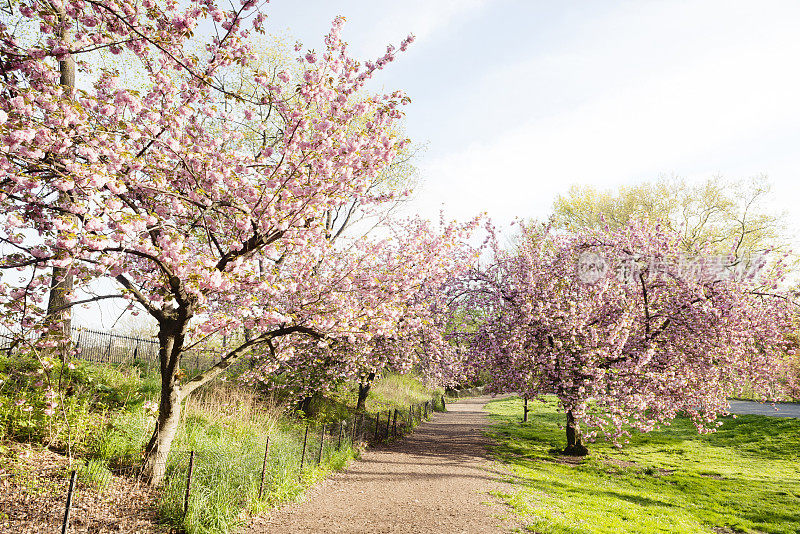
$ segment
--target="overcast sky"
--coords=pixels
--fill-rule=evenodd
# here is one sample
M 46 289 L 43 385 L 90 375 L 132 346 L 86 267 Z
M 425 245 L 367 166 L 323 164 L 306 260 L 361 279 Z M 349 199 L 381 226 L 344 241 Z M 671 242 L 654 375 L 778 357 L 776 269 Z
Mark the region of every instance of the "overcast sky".
M 379 74 L 378 84 L 388 90 L 403 89 L 413 100 L 406 110 L 409 137 L 427 148 L 416 161 L 424 179 L 412 209 L 433 218 L 442 206 L 450 217 L 465 218 L 483 211 L 502 223 L 517 217 L 546 217 L 555 198 L 577 182 L 608 188 L 654 179 L 663 174 L 698 180 L 717 174 L 734 179 L 766 174 L 775 187 L 776 209 L 792 211 L 800 193 L 800 2 L 609 1 L 457 0 L 271 0 L 269 29 L 303 41 L 307 48 L 321 48 L 322 38 L 337 13 L 347 17 L 344 35 L 356 57 L 366 59 L 378 57 L 388 43 L 397 43 L 410 32 L 418 38 L 409 51 Z M 800 219 L 790 213 L 795 230 Z

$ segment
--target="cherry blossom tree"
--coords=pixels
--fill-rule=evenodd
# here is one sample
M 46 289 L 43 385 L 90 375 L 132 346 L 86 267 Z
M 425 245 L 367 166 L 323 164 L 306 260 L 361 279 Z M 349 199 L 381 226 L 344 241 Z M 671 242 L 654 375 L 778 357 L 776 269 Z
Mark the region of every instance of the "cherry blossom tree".
M 299 54 L 300 82 L 292 84 L 287 72 L 253 72 L 248 90 L 233 92 L 221 82 L 220 72 L 254 64 L 249 34 L 261 31 L 265 15 L 255 0 L 247 0 L 227 12 L 210 0 L 171 2 L 104 0 L 25 0 L 15 4 L 22 18 L 37 29 L 37 38 L 20 38 L 5 24 L 0 27 L 0 74 L 5 81 L 0 96 L 0 195 L 3 224 L 0 237 L 4 250 L 0 304 L 3 324 L 22 334 L 61 326 L 45 320 L 51 270 L 73 277 L 77 288 L 101 276 L 115 281 L 118 290 L 78 300 L 75 290 L 63 292 L 70 306 L 107 298 L 127 299 L 132 309 L 143 310 L 157 320 L 162 384 L 157 425 L 147 448 L 144 471 L 154 485 L 161 481 L 184 399 L 256 346 L 272 347 L 282 337 L 303 335 L 322 342 L 335 330 L 366 339 L 381 334 L 381 321 L 363 322 L 344 296 L 325 309 L 313 306 L 315 292 L 321 291 L 319 260 L 332 250 L 324 219 L 346 199 L 364 205 L 392 198 L 366 194 L 374 180 L 405 144 L 394 126 L 407 99 L 401 92 L 353 99 L 373 74 L 395 58 L 393 46 L 378 61 L 361 64 L 349 57 L 340 35 L 343 19 L 336 19 L 321 54 L 311 51 Z M 184 384 L 180 381 L 181 354 L 204 337 L 244 327 L 250 329 L 249 339 L 226 350 L 217 363 Z M 126 56 L 147 79 L 137 90 L 127 87 L 117 71 L 98 67 L 92 59 L 99 49 Z M 75 89 L 61 84 L 53 63 L 73 58 L 81 79 L 92 82 Z M 201 22 L 214 26 L 216 35 L 200 48 L 190 41 Z M 260 144 L 244 135 L 242 125 L 262 135 Z M 66 25 L 76 30 L 69 39 L 64 38 Z M 45 337 L 39 347 L 55 343 Z M 285 310 L 304 310 L 293 316 Z
M 490 387 L 496 391 L 515 391 L 531 397 L 554 393 L 566 415 L 567 454 L 586 455 L 580 424 L 591 426 L 619 441 L 630 429 L 649 431 L 686 412 L 702 433 L 714 428 L 716 416 L 726 413 L 728 396 L 742 390 L 746 383 L 766 399 L 775 397 L 785 338 L 787 300 L 776 291 L 782 271 L 780 260 L 758 274 L 752 265 L 728 266 L 729 257 L 712 256 L 702 249 L 691 256 L 684 255 L 679 234 L 640 221 L 617 229 L 606 228 L 578 235 L 556 232 L 544 226 L 522 225 L 518 247 L 512 252 L 500 250 L 495 241 L 493 262 L 473 276 L 471 297 L 475 306 L 488 316 L 472 339 L 471 362 L 477 369 L 490 369 Z
M 362 408 L 372 379 L 387 367 L 403 373 L 417 367 L 432 381 L 440 382 L 448 380 L 442 355 L 448 353 L 449 341 L 445 338 L 441 298 L 443 288 L 470 269 L 478 253 L 467 243 L 477 220 L 462 224 L 452 222 L 435 229 L 427 221 L 413 220 L 395 221 L 383 238 L 348 239 L 346 247 L 331 248 L 326 256 L 316 263 L 314 276 L 302 278 L 291 297 L 288 293 L 280 312 L 314 328 L 314 332 L 326 332 L 325 338 L 317 340 L 287 337 L 277 346 L 273 343 L 269 352 L 256 354 L 244 379 L 254 382 L 264 382 L 299 400 L 329 389 L 342 381 L 359 380 L 361 388 L 358 408 Z M 348 309 L 349 318 L 343 318 L 336 309 Z M 246 313 L 247 304 L 240 312 Z

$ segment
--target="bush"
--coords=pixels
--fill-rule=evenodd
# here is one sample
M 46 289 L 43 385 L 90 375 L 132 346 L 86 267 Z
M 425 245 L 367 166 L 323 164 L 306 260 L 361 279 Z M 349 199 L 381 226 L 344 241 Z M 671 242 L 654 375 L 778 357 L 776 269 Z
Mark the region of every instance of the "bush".
M 122 369 L 80 361 L 64 365 L 59 359 L 45 357 L 40 360 L 29 355 L 0 356 L 0 439 L 43 443 L 54 449 L 82 455 L 90 453 L 107 430 L 113 430 L 113 421 L 120 415 L 141 406 L 150 393 L 137 369 Z

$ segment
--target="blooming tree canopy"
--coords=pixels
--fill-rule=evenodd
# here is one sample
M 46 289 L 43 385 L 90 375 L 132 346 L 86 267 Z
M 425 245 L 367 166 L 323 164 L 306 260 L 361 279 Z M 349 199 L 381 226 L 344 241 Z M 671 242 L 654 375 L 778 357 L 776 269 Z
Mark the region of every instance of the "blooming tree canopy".
M 325 390 L 344 380 L 357 380 L 380 373 L 386 366 L 399 371 L 407 371 L 418 365 L 423 374 L 440 383 L 450 380 L 450 365 L 443 365 L 442 354 L 448 353 L 450 345 L 444 334 L 442 296 L 444 287 L 470 270 L 477 253 L 466 242 L 477 221 L 464 224 L 450 223 L 436 230 L 427 222 L 418 220 L 394 221 L 390 227 L 391 233 L 382 238 L 348 240 L 348 247 L 331 248 L 325 256 L 312 266 L 314 276 L 300 277 L 294 292 L 286 294 L 280 303 L 272 303 L 284 314 L 320 333 L 325 333 L 325 339 L 308 338 L 300 345 L 293 335 L 271 345 L 271 352 L 259 354 L 252 362 L 245 379 L 270 383 L 299 400 Z M 251 304 L 244 300 L 239 313 L 245 313 L 263 299 L 256 295 Z M 273 381 L 277 373 L 283 380 Z
M 701 432 L 713 428 L 717 415 L 727 413 L 727 397 L 747 386 L 768 398 L 775 397 L 774 382 L 780 368 L 786 323 L 785 300 L 774 293 L 781 269 L 779 264 L 757 275 L 751 264 L 733 271 L 700 250 L 694 258 L 684 255 L 678 234 L 640 221 L 615 230 L 606 228 L 580 235 L 557 233 L 546 227 L 523 225 L 518 246 L 513 252 L 499 250 L 495 243 L 495 260 L 473 278 L 471 296 L 474 305 L 488 315 L 472 339 L 471 356 L 474 367 L 490 370 L 490 386 L 496 391 L 516 391 L 532 396 L 554 393 L 567 416 L 567 453 L 586 454 L 580 433 L 580 423 L 595 427 L 617 440 L 631 428 L 648 431 L 686 412 Z
M 258 71 L 248 38 L 261 31 L 265 15 L 255 0 L 224 11 L 211 0 L 167 2 L 108 0 L 25 0 L 18 3 L 19 15 L 38 31 L 38 39 L 16 36 L 10 26 L 0 25 L 0 72 L 5 80 L 0 95 L 0 198 L 2 202 L 0 312 L 3 323 L 17 332 L 46 330 L 45 307 L 53 267 L 74 278 L 77 288 L 101 276 L 113 280 L 119 290 L 83 299 L 74 292 L 64 295 L 70 305 L 105 298 L 123 298 L 158 321 L 162 391 L 156 429 L 146 451 L 145 472 L 157 485 L 178 424 L 182 399 L 257 345 L 269 346 L 280 337 L 303 334 L 320 341 L 335 334 L 361 341 L 385 334 L 397 323 L 390 306 L 379 308 L 381 294 L 359 295 L 384 283 L 379 277 L 351 279 L 347 269 L 372 253 L 364 249 L 326 264 L 327 257 L 336 256 L 325 217 L 350 201 L 366 206 L 391 198 L 391 192 L 375 197 L 370 185 L 406 143 L 395 127 L 407 98 L 401 92 L 357 98 L 367 79 L 396 57 L 392 45 L 378 61 L 361 64 L 350 57 L 340 35 L 343 19 L 335 20 L 323 53 L 299 53 L 299 80 L 282 71 Z M 250 330 L 249 340 L 223 354 L 215 365 L 183 385 L 179 371 L 181 353 L 201 337 L 244 327 Z M 135 89 L 115 70 L 91 61 L 99 49 L 122 55 L 144 76 Z M 80 80 L 90 81 L 76 89 L 62 85 L 53 64 L 68 57 L 75 60 Z M 250 83 L 235 92 L 224 86 L 222 74 L 233 68 L 247 71 Z M 203 48 L 190 41 L 201 22 L 217 29 Z M 331 285 L 352 284 L 351 295 L 342 289 L 321 305 L 320 295 L 332 295 Z M 380 317 L 366 320 L 365 303 L 374 298 Z M 407 268 L 395 284 L 415 283 Z M 38 344 L 55 345 L 54 337 L 45 337 Z M 409 36 L 398 48 L 403 51 L 412 40 Z

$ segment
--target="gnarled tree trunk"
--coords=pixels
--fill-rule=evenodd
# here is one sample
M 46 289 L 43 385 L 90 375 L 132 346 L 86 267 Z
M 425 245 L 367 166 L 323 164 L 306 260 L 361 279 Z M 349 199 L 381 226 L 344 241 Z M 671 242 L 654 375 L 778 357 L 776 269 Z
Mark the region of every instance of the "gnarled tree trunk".
M 167 383 L 162 378 L 162 391 L 156 428 L 145 450 L 145 459 L 142 473 L 152 486 L 159 486 L 163 480 L 166 470 L 167 462 L 172 443 L 177 433 L 180 422 L 183 397 L 181 394 L 180 387 L 174 378 Z
M 161 389 L 158 418 L 155 430 L 145 450 L 145 456 L 143 468 L 143 475 L 153 487 L 160 485 L 165 475 L 168 456 L 174 439 L 177 433 L 181 417 L 182 403 L 188 392 L 182 391 L 179 374 L 180 368 L 180 356 L 182 351 L 186 327 L 189 319 L 166 318 L 160 322 L 158 336 L 160 344 Z
M 371 384 L 375 377 L 375 373 L 374 371 L 365 376 L 362 375 L 362 379 L 359 383 L 358 397 L 356 409 L 359 410 L 365 410 L 365 404 L 371 385 Z
M 563 451 L 564 454 L 574 456 L 584 456 L 588 454 L 588 449 L 583 445 L 580 427 L 579 423 L 575 419 L 572 410 L 567 410 L 566 416 L 567 420 L 566 430 L 567 442 L 567 446 Z

